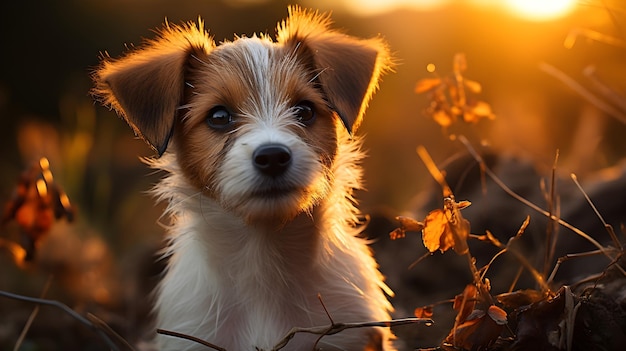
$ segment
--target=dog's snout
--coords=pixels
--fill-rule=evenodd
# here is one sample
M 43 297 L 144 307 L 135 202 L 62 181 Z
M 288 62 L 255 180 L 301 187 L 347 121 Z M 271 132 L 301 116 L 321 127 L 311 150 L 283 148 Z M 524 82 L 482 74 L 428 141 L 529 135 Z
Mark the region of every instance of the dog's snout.
M 292 158 L 291 155 L 291 150 L 286 146 L 279 144 L 268 144 L 258 147 L 253 154 L 253 164 L 259 171 L 269 176 L 275 177 L 284 173 L 288 168 L 291 163 Z

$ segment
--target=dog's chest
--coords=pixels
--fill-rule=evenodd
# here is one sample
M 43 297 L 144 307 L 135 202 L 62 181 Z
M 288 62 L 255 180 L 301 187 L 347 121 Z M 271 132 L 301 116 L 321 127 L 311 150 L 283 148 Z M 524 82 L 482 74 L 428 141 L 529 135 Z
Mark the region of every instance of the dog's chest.
M 167 274 L 161 288 L 159 306 L 172 312 L 160 313 L 160 327 L 164 329 L 175 329 L 185 325 L 193 326 L 191 335 L 201 335 L 203 339 L 222 347 L 235 350 L 252 350 L 256 347 L 271 349 L 293 327 L 307 327 L 325 325 L 329 322 L 317 294 L 333 290 L 319 264 L 319 239 L 313 226 L 306 228 L 302 226 L 288 227 L 271 233 L 266 230 L 249 228 L 224 213 L 213 219 L 210 211 L 205 211 L 202 218 L 180 218 L 174 230 L 176 236 L 172 245 L 176 245 Z M 299 342 L 290 342 L 295 346 L 301 342 L 313 343 L 316 339 L 298 335 Z

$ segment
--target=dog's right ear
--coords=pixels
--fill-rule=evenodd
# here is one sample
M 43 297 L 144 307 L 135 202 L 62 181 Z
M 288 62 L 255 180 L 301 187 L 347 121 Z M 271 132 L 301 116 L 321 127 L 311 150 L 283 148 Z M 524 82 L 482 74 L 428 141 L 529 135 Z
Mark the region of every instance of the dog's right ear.
M 104 104 L 112 107 L 131 126 L 135 133 L 150 145 L 161 156 L 166 150 L 173 128 L 178 109 L 183 99 L 186 62 L 194 55 L 206 54 L 216 46 L 203 27 L 203 23 L 200 19 L 197 25 L 192 23 L 182 26 L 171 26 L 167 24 L 156 39 L 147 42 L 145 46 L 136 50 L 117 60 L 105 58 L 93 76 L 95 82 L 94 95 Z

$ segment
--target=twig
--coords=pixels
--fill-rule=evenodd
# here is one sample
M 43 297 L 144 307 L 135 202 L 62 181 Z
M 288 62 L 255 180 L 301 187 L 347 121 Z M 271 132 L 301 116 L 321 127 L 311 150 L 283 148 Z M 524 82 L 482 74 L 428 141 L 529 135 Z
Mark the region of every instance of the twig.
M 410 270 L 413 268 L 420 262 L 427 257 L 431 256 L 432 254 L 431 252 L 427 251 L 427 252 L 414 261 L 409 265 L 407 269 Z
M 317 297 L 329 320 L 331 324 L 331 326 L 336 324 L 335 323 L 324 302 L 322 298 L 321 293 L 318 293 Z M 317 346 L 321 340 L 326 334 L 321 334 L 316 340 L 313 345 L 312 350 L 312 351 L 316 351 L 317 347 Z
M 36 305 L 31 313 L 14 346 L 13 351 L 18 351 L 31 326 L 39 311 L 40 305 Z M 53 277 L 54 276 L 50 275 L 49 276 L 44 286 L 40 295 L 40 298 L 44 298 L 48 291 L 52 281 Z
M 110 327 L 107 323 L 93 314 L 87 312 L 87 318 L 97 327 L 105 332 L 127 348 L 128 350 L 135 351 L 134 347 L 127 341 Z
M 160 329 L 158 329 L 155 331 L 159 334 L 170 336 L 183 339 L 189 340 L 208 347 L 218 351 L 227 351 L 226 349 L 215 345 L 208 342 L 199 338 L 189 335 L 168 330 Z
M 64 304 L 58 301 L 25 296 L 0 290 L 0 296 L 13 299 L 37 304 L 42 305 L 46 305 L 58 308 L 72 317 L 96 333 L 107 345 L 112 350 L 119 351 L 119 349 L 106 334 L 87 319 Z
M 613 242 L 620 251 L 622 250 L 622 246 L 612 226 L 605 221 L 603 217 L 598 210 L 580 184 L 577 179 L 577 176 L 573 173 L 570 175 L 575 184 L 584 196 L 586 200 L 602 223 L 605 228 L 609 234 Z
M 564 256 L 558 258 L 556 263 L 548 279 L 548 282 L 552 282 L 559 268 L 562 263 L 571 259 L 576 258 L 587 257 L 597 255 L 603 253 L 599 250 L 593 250 L 595 251 L 583 252 L 584 253 L 567 254 Z
M 305 333 L 324 336 L 329 335 L 334 335 L 347 329 L 377 327 L 393 327 L 410 324 L 419 323 L 424 323 L 427 325 L 434 324 L 433 320 L 428 318 L 407 318 L 403 319 L 398 319 L 387 321 L 382 321 L 358 323 L 336 323 L 329 326 L 320 326 L 307 328 L 293 327 L 288 333 L 271 351 L 277 351 L 285 347 L 294 336 L 299 333 Z
M 597 248 L 607 257 L 611 260 L 615 260 L 609 251 L 594 239 L 584 232 L 565 221 L 549 213 L 533 203 L 517 194 L 505 184 L 486 166 L 484 168 L 485 173 L 499 186 L 508 194 L 522 203 L 539 213 L 551 219 L 556 221 L 561 225 L 571 230 L 576 234 L 582 237 Z M 462 134 L 458 138 L 465 146 L 473 157 L 480 163 L 485 164 L 484 160 L 482 158 Z M 616 265 L 617 269 L 619 269 L 622 274 L 626 275 L 626 271 L 620 266 Z
M 546 282 L 542 274 L 538 272 L 526 258 L 518 252 L 512 248 L 512 245 L 516 239 L 518 239 L 523 233 L 527 227 L 530 221 L 530 216 L 527 216 L 525 220 L 520 227 L 516 235 L 510 238 L 506 245 L 506 246 L 497 241 L 497 247 L 502 249 L 495 255 L 494 255 L 487 265 L 482 274 L 481 279 L 482 280 L 486 274 L 489 268 L 495 260 L 498 257 L 506 252 L 511 253 L 522 265 L 522 266 L 528 270 L 544 292 L 550 292 L 549 286 Z

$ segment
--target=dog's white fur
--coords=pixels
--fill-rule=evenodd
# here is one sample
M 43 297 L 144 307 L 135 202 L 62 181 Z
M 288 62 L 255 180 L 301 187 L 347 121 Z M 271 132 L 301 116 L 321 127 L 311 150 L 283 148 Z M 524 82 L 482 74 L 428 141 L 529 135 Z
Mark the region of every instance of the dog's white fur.
M 391 307 L 383 291 L 389 293 L 365 240 L 360 236 L 353 191 L 361 186 L 360 142 L 349 133 L 357 128 L 380 75 L 389 65 L 388 49 L 379 39 L 359 40 L 329 29 L 329 17 L 291 7 L 289 19 L 280 25 L 276 42 L 268 36 L 241 38 L 216 46 L 201 26 L 166 27 L 159 38 L 119 60 L 106 59 L 95 75 L 97 96 L 116 109 L 139 135 L 158 151 L 161 157 L 148 160 L 152 167 L 168 172 L 153 192 L 169 204 L 166 213 L 170 218 L 167 272 L 156 293 L 156 327 L 194 336 L 233 351 L 272 349 L 292 327 L 324 326 L 330 323 L 324 307 L 335 322 L 359 322 L 388 320 Z M 364 327 L 322 337 L 316 345 L 320 350 L 392 350 L 389 329 Z M 292 160 L 284 174 L 267 177 L 253 163 L 254 151 L 267 144 L 282 145 L 290 150 Z M 233 127 L 226 131 L 215 131 L 205 124 L 206 115 L 215 105 L 224 105 L 234 112 Z M 161 350 L 202 350 L 204 346 L 178 338 L 159 336 L 158 341 Z M 283 350 L 312 350 L 319 336 L 300 333 Z M 309 125 L 294 118 L 301 100 L 313 104 L 316 120 Z

